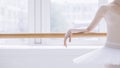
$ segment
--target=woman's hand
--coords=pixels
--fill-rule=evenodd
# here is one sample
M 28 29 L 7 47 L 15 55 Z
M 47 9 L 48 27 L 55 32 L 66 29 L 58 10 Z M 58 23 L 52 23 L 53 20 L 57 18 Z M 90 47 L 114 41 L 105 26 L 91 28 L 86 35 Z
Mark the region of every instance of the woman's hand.
M 65 34 L 64 41 L 64 46 L 67 47 L 67 40 L 68 38 L 70 43 L 71 41 L 72 33 L 72 29 L 68 30 L 69 31 Z
M 89 31 L 86 29 L 71 29 L 69 30 L 68 31 L 65 35 L 64 40 L 64 46 L 67 47 L 67 39 L 69 39 L 69 43 L 70 41 L 71 43 L 72 33 L 84 33 Z

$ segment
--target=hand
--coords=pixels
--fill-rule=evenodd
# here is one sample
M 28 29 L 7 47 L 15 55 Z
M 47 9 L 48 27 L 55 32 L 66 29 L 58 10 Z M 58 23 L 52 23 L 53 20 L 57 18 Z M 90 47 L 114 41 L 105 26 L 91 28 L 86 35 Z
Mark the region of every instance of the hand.
M 67 40 L 68 38 L 70 43 L 71 41 L 72 33 L 84 33 L 89 31 L 86 29 L 72 29 L 68 30 L 68 31 L 65 35 L 64 42 L 64 46 L 67 47 Z
M 68 38 L 70 43 L 71 42 L 72 32 L 71 28 L 70 30 L 67 30 L 69 31 L 65 34 L 64 41 L 64 46 L 67 47 L 67 40 Z

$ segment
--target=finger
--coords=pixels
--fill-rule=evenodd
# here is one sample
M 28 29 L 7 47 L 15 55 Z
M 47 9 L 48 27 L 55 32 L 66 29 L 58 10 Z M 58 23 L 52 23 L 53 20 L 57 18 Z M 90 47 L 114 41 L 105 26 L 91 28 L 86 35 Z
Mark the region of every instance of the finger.
M 70 32 L 67 32 L 65 35 L 65 39 L 67 42 L 67 40 L 70 36 Z
M 67 37 L 65 37 L 64 40 L 64 45 L 66 48 L 67 44 Z
M 71 42 L 71 35 L 69 38 L 69 42 Z
M 64 46 L 67 47 L 67 43 L 65 42 L 64 41 Z
M 69 37 L 69 42 L 71 42 L 71 33 Z
M 64 45 L 66 45 L 66 40 L 64 40 Z
M 65 35 L 64 42 L 64 46 L 67 47 L 67 40 L 70 36 L 70 31 L 68 31 Z
M 66 42 L 68 38 L 67 35 L 64 37 L 64 42 Z
M 70 33 L 69 39 L 69 43 L 70 41 L 71 43 L 72 33 Z

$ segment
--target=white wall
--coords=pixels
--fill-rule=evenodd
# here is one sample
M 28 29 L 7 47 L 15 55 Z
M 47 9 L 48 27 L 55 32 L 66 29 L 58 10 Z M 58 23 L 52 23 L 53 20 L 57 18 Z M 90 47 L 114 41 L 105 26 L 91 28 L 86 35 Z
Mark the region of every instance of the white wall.
M 71 61 L 75 58 L 81 55 L 90 51 L 91 51 L 91 49 L 87 50 L 89 49 L 33 49 L 35 48 L 31 49 L 33 48 L 23 49 L 12 49 L 6 48 L 8 49 L 1 48 L 0 51 L 0 68 L 80 68 L 79 65 L 80 64 L 75 64 Z

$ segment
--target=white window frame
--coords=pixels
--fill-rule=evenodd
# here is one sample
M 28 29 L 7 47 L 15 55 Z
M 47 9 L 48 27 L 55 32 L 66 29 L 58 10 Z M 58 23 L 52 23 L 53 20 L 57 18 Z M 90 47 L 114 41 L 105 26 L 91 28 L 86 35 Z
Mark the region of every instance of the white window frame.
M 35 3 L 34 0 L 28 0 L 28 16 L 29 28 L 28 26 L 29 30 L 29 33 L 33 33 L 34 31 L 35 23 L 34 25 L 35 17 L 34 11 L 36 11 L 34 9 L 35 5 L 34 7 Z M 34 39 L 33 39 L 29 41 L 31 43 L 29 44 L 34 44 Z
M 32 11 L 33 11 L 34 15 L 33 15 L 34 16 L 34 24 L 31 25 L 34 25 L 34 31 L 35 33 L 50 32 L 50 8 L 49 8 L 50 7 L 50 2 L 49 2 L 50 0 L 33 0 L 34 2 L 31 3 L 34 3 L 34 6 L 33 6 L 34 8 L 30 8 L 33 9 Z M 41 39 L 35 39 L 34 43 L 35 42 L 35 44 L 41 44 L 43 42 Z M 48 24 L 46 25 L 46 24 Z M 32 4 L 33 5 L 33 4 Z M 33 10 L 34 10 L 34 11 Z

